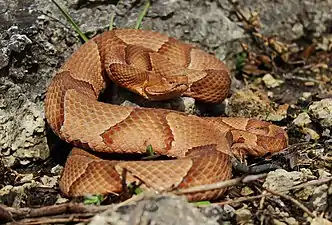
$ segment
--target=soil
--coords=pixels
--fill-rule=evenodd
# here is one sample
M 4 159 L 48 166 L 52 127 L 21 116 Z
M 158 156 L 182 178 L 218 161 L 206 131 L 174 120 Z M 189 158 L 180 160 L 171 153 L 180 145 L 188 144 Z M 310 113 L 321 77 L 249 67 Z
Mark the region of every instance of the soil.
M 281 153 L 258 159 L 247 159 L 247 165 L 273 165 L 273 169 L 267 176 L 245 184 L 241 182 L 231 187 L 222 199 L 207 205 L 199 206 L 186 202 L 184 198 L 168 194 L 158 195 L 147 193 L 121 203 L 130 196 L 118 197 L 110 196 L 104 199 L 101 206 L 88 206 L 82 203 L 83 199 L 65 199 L 58 190 L 58 179 L 71 146 L 60 140 L 51 132 L 46 123 L 43 107 L 46 89 L 55 72 L 83 41 L 79 37 L 52 1 L 40 0 L 0 0 L 0 89 L 0 204 L 0 220 L 12 225 L 14 220 L 22 224 L 88 223 L 97 224 L 144 224 L 175 224 L 331 224 L 332 218 L 332 160 L 331 156 L 332 102 L 332 6 L 331 0 L 311 1 L 259 1 L 255 0 L 234 2 L 225 0 L 212 1 L 154 0 L 142 22 L 141 29 L 151 29 L 194 44 L 215 55 L 226 63 L 231 70 L 232 84 L 230 95 L 224 103 L 213 107 L 198 103 L 191 99 L 174 100 L 166 103 L 148 103 L 119 88 L 113 103 L 170 108 L 204 116 L 245 116 L 269 121 L 285 128 L 289 136 L 289 147 Z M 65 7 L 84 33 L 89 37 L 108 29 L 111 15 L 115 13 L 114 27 L 119 28 L 133 28 L 144 7 L 145 1 L 70 0 L 66 1 L 57 0 Z M 244 176 L 243 172 L 237 172 L 234 177 Z M 92 219 L 98 212 L 102 214 Z

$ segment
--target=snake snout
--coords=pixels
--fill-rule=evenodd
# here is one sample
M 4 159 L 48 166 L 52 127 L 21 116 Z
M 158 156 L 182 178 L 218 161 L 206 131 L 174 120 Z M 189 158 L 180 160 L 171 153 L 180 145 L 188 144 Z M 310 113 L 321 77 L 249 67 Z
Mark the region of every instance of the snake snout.
M 148 98 L 154 100 L 166 100 L 178 97 L 180 97 L 189 87 L 187 80 L 183 80 L 177 76 L 176 77 L 172 77 L 162 78 L 160 83 L 145 87 L 144 90 Z

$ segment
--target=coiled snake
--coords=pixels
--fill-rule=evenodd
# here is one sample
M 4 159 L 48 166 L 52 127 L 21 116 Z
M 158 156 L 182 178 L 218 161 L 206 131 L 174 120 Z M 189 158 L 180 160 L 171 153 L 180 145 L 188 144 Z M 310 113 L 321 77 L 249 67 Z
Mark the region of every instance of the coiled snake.
M 215 57 L 195 47 L 158 33 L 140 30 L 121 29 L 106 32 L 92 39 L 77 49 L 56 74 L 48 88 L 45 103 L 45 111 L 47 120 L 52 129 L 59 137 L 75 146 L 68 158 L 60 182 L 60 190 L 68 196 L 115 193 L 121 192 L 123 184 L 121 173 L 126 170 L 126 183 L 140 181 L 148 188 L 158 191 L 166 191 L 222 181 L 231 177 L 231 157 L 235 155 L 242 157 L 248 154 L 258 156 L 281 150 L 287 146 L 287 136 L 283 129 L 270 123 L 246 118 L 199 117 L 165 109 L 139 108 L 107 104 L 96 100 L 106 86 L 108 79 L 148 99 L 161 100 L 182 96 L 190 96 L 200 101 L 211 103 L 219 103 L 225 99 L 230 87 L 230 77 L 228 68 Z M 144 161 L 127 161 L 105 160 L 95 156 L 92 152 L 115 153 L 145 153 L 147 145 L 152 146 L 155 153 L 176 158 L 172 160 Z M 225 190 L 213 190 L 186 195 L 189 200 L 215 199 L 221 196 Z

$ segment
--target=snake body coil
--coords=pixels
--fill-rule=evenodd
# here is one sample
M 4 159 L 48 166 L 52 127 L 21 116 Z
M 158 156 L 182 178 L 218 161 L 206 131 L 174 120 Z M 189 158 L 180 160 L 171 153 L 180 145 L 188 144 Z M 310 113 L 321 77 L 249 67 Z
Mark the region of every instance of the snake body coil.
M 148 99 L 161 100 L 181 96 L 190 96 L 204 102 L 215 103 L 223 101 L 227 95 L 230 85 L 229 71 L 221 61 L 199 49 L 170 37 L 150 31 L 136 30 L 115 30 L 106 32 L 92 39 L 83 45 L 70 57 L 56 74 L 48 89 L 45 102 L 46 118 L 52 129 L 59 137 L 75 146 L 67 160 L 60 183 L 60 188 L 65 195 L 72 196 L 96 194 L 118 193 L 122 191 L 121 173 L 126 170 L 126 182 L 140 181 L 148 188 L 158 191 L 166 191 L 222 181 L 231 177 L 231 156 L 236 155 L 241 157 L 249 154 L 258 156 L 281 150 L 287 146 L 287 135 L 281 128 L 269 123 L 252 119 L 240 118 L 215 118 L 199 117 L 169 110 L 118 106 L 96 101 L 99 95 L 106 86 L 108 78 L 117 84 L 130 90 Z M 155 153 L 176 158 L 172 160 L 146 161 L 122 161 L 104 160 L 85 150 L 108 153 L 144 153 L 148 145 L 152 146 Z M 215 199 L 221 196 L 225 190 L 213 190 L 186 195 L 190 200 Z

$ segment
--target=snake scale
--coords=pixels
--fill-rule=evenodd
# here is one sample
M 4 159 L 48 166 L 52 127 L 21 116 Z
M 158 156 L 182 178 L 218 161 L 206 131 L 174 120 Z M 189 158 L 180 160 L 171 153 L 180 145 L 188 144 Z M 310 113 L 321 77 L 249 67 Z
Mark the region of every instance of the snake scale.
M 229 71 L 223 62 L 196 47 L 167 36 L 151 31 L 122 29 L 105 32 L 93 38 L 78 48 L 55 75 L 48 88 L 45 101 L 45 114 L 50 127 L 60 138 L 75 146 L 68 157 L 60 181 L 60 189 L 66 196 L 79 196 L 91 194 L 121 193 L 123 186 L 135 181 L 143 184 L 146 188 L 160 192 L 186 188 L 202 184 L 209 184 L 231 178 L 232 174 L 231 156 L 243 157 L 247 155 L 260 156 L 284 149 L 287 145 L 287 134 L 282 128 L 267 122 L 246 118 L 200 117 L 166 109 L 145 108 L 114 105 L 98 101 L 99 96 L 111 80 L 118 85 L 151 100 L 163 100 L 184 96 L 189 96 L 206 103 L 221 103 L 227 96 L 231 83 Z M 96 152 L 103 153 L 144 154 L 150 144 L 156 154 L 168 156 L 172 160 L 146 160 L 140 161 L 101 159 Z M 188 200 L 212 200 L 220 197 L 225 190 L 220 189 L 187 194 Z M 123 181 L 124 170 L 126 175 L 125 185 Z

